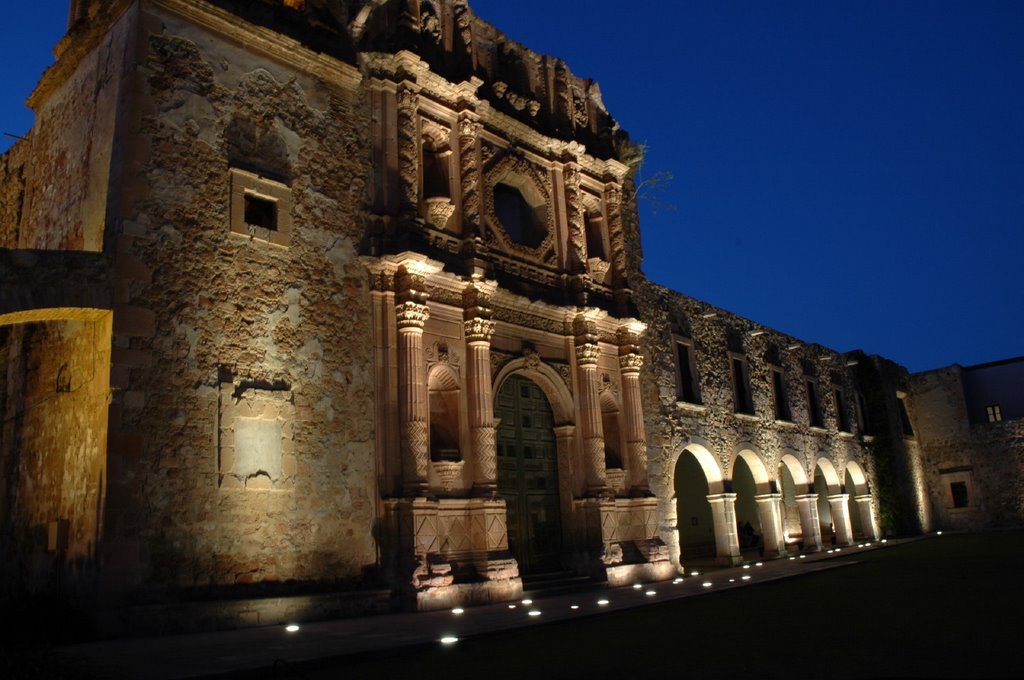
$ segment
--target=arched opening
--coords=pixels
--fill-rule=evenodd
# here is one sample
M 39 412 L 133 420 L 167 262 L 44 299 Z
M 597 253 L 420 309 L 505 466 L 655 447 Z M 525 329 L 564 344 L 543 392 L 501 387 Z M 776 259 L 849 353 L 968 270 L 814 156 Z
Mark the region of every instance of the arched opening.
M 681 558 L 692 564 L 696 561 L 713 560 L 716 553 L 716 538 L 711 506 L 708 501 L 709 485 L 705 472 L 695 453 L 686 449 L 677 460 L 674 472 L 674 487 Z
M 550 403 L 537 383 L 521 375 L 510 375 L 501 386 L 496 397 L 495 415 L 500 421 L 498 432 L 498 491 L 507 503 L 509 549 L 516 558 L 522 574 L 555 569 L 561 567 L 561 525 L 557 449 L 553 427 L 555 423 Z
M 732 481 L 733 492 L 736 494 L 735 511 L 741 552 L 756 553 L 764 547 L 764 533 L 760 519 L 756 501 L 757 487 L 751 468 L 744 458 L 740 456 L 734 461 Z
M 624 464 L 622 453 L 621 431 L 619 425 L 620 410 L 610 390 L 605 390 L 601 395 L 600 401 L 602 414 L 602 428 L 605 444 L 605 469 L 624 469 Z
M 847 501 L 851 527 L 852 532 L 854 537 L 861 537 L 864 533 L 860 516 L 856 504 L 855 498 L 856 494 L 854 490 L 856 485 L 848 468 L 845 474 L 845 489 L 849 492 Z
M 782 497 L 781 515 L 783 531 L 783 537 L 786 544 L 795 544 L 811 538 L 803 536 L 804 528 L 802 523 L 797 495 L 807 494 L 808 489 L 807 478 L 804 468 L 798 459 L 791 453 L 786 453 L 781 457 L 778 472 L 779 487 Z
M 450 368 L 443 366 L 437 366 L 430 372 L 428 379 L 430 454 L 432 461 L 458 461 L 462 459 L 460 444 L 459 402 L 460 392 L 458 384 Z

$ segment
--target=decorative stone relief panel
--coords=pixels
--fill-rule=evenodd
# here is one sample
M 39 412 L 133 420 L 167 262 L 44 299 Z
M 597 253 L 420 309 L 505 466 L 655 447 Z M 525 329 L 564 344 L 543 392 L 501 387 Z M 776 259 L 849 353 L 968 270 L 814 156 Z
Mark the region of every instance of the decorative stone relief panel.
M 223 383 L 220 392 L 220 424 L 218 442 L 218 484 L 223 489 L 240 489 L 274 491 L 287 491 L 294 488 L 297 465 L 293 444 L 294 403 L 291 390 L 268 390 L 252 388 L 236 390 L 235 384 Z
M 539 169 L 517 153 L 508 152 L 486 170 L 482 205 L 484 218 L 489 227 L 486 237 L 488 242 L 497 245 L 499 250 L 518 254 L 531 260 L 553 265 L 555 258 L 554 238 L 556 233 L 554 206 L 549 182 Z M 535 248 L 516 242 L 507 232 L 496 213 L 494 195 L 495 187 L 503 182 L 517 189 L 530 200 L 531 205 L 542 204 L 544 211 L 543 225 L 548 232 Z

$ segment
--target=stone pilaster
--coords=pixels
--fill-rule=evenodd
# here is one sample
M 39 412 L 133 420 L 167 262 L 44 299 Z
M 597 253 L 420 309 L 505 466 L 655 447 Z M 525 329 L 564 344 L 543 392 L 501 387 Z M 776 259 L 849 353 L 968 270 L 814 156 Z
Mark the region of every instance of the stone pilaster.
M 613 279 L 616 284 L 621 281 L 626 271 L 625 239 L 623 230 L 622 207 L 623 199 L 622 188 L 617 184 L 610 184 L 605 191 L 605 201 L 610 249 L 609 258 L 612 264 Z
M 859 514 L 862 530 L 866 539 L 871 540 L 877 540 L 878 534 L 874 515 L 872 507 L 872 498 L 870 494 L 866 494 L 853 497 Z
M 405 491 L 411 495 L 420 495 L 425 492 L 428 478 L 429 452 L 428 397 L 426 378 L 426 366 L 423 353 L 423 329 L 429 314 L 426 304 L 408 301 L 395 306 L 398 331 L 398 360 L 400 437 L 403 466 L 403 478 Z
M 574 162 L 565 163 L 563 171 L 563 179 L 565 190 L 568 231 L 568 263 L 570 270 L 574 273 L 582 273 L 586 271 L 586 264 L 588 255 L 586 249 L 586 229 L 582 199 L 580 188 L 580 166 Z
M 630 474 L 631 484 L 631 496 L 650 496 L 648 477 L 648 460 L 643 409 L 640 389 L 639 376 L 644 359 L 639 352 L 637 330 L 624 327 L 619 333 L 619 361 L 622 391 L 622 405 L 625 423 L 627 455 L 626 464 Z
M 496 444 L 490 361 L 490 342 L 495 330 L 495 321 L 477 316 L 464 321 L 464 330 L 469 355 L 467 389 L 468 416 L 474 465 L 474 487 L 478 492 L 493 493 L 497 488 L 497 471 Z
M 833 520 L 836 543 L 837 546 L 847 546 L 853 544 L 853 539 L 848 504 L 849 494 L 843 493 L 838 494 L 829 494 L 828 499 Z
M 462 112 L 458 121 L 459 167 L 462 213 L 462 233 L 466 236 L 479 235 L 481 214 L 480 205 L 480 190 L 482 179 L 478 155 L 479 151 L 478 140 L 483 127 L 471 112 Z
M 822 549 L 821 532 L 817 504 L 817 493 L 808 493 L 795 496 L 798 507 L 803 538 L 803 552 L 817 552 Z
M 716 546 L 716 563 L 723 565 L 738 565 L 742 560 L 739 544 L 735 511 L 736 493 L 719 493 L 706 496 L 711 507 Z
M 755 500 L 757 504 L 758 515 L 761 526 L 765 557 L 778 557 L 786 554 L 782 526 L 780 504 L 783 495 L 777 493 L 755 495 Z
M 597 367 L 600 349 L 595 342 L 576 345 L 576 358 L 580 396 L 580 409 L 579 426 L 583 440 L 585 473 L 587 493 L 593 496 L 604 495 L 607 491 L 605 468 L 605 450 L 600 406 Z
M 419 145 L 418 104 L 419 94 L 406 83 L 397 90 L 397 124 L 399 167 L 399 194 L 401 198 L 400 212 L 404 215 L 412 215 L 418 213 L 419 195 Z

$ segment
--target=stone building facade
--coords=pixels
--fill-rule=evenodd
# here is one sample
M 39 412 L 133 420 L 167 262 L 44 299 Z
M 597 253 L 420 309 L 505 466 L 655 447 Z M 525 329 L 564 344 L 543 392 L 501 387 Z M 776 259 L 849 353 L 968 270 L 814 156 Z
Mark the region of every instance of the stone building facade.
M 632 169 L 637 150 L 605 109 L 596 84 L 509 40 L 459 0 L 73 0 L 68 33 L 30 100 L 37 122 L 29 135 L 0 158 L 0 405 L 4 417 L 0 450 L 0 574 L 12 597 L 57 593 L 96 613 L 103 631 L 224 627 L 363 613 L 395 607 L 432 608 L 515 598 L 532 574 L 563 571 L 615 584 L 667 578 L 702 559 L 734 565 L 752 550 L 769 557 L 876 538 L 882 529 L 922 532 L 932 526 L 922 439 L 903 435 L 906 407 L 928 383 L 883 360 L 806 343 L 652 283 L 642 274 Z M 916 508 L 894 524 L 884 491 Z

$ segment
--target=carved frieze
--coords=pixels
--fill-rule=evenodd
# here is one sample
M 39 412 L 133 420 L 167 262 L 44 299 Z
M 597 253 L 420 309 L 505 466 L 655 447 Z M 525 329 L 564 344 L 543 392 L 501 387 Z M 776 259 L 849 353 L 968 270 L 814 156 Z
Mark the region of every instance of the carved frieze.
M 643 355 L 635 353 L 620 355 L 619 359 L 620 371 L 625 374 L 632 373 L 639 373 L 643 365 L 644 361 Z

